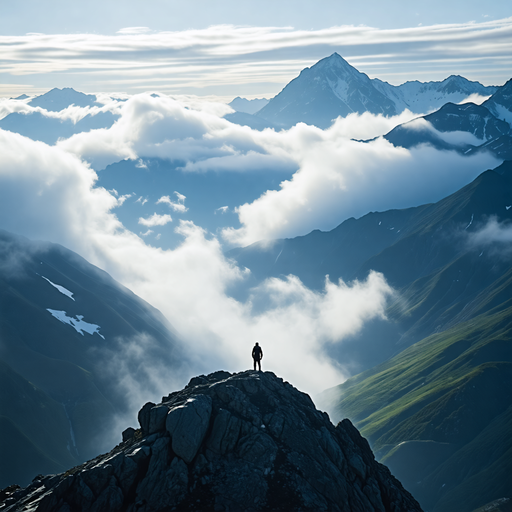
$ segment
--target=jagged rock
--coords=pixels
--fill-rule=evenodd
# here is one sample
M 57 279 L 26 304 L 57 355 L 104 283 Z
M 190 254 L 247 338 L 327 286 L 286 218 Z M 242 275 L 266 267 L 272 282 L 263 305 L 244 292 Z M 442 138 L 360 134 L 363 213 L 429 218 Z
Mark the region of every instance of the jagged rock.
M 142 432 L 144 435 L 149 433 L 150 417 L 150 410 L 157 405 L 151 402 L 147 402 L 138 413 L 138 421 L 141 426 Z
M 123 441 L 126 441 L 133 438 L 136 432 L 135 428 L 129 427 L 122 432 L 122 437 Z
M 171 408 L 168 412 L 165 422 L 165 426 L 172 439 L 172 448 L 176 455 L 180 457 L 187 463 L 192 462 L 203 440 L 209 425 L 210 417 L 212 410 L 212 399 L 208 396 L 200 395 L 193 399 L 189 399 L 184 405 Z
M 164 397 L 161 404 L 147 403 L 139 413 L 140 431 L 131 434 L 110 453 L 96 458 L 64 474 L 37 479 L 29 487 L 4 494 L 8 498 L 0 504 L 0 511 L 20 511 L 28 508 L 38 512 L 97 511 L 153 512 L 170 510 L 189 511 L 261 511 L 420 512 L 420 506 L 383 465 L 376 462 L 368 444 L 348 420 L 332 425 L 327 414 L 317 410 L 309 397 L 273 374 L 249 371 L 237 374 L 222 372 L 194 378 L 183 390 Z

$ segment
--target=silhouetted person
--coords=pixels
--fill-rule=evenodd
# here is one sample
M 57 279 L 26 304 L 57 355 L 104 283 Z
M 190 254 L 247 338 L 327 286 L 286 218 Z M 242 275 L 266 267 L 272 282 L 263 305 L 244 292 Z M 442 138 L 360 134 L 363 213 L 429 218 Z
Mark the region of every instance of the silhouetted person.
M 252 351 L 252 355 L 254 363 L 254 370 L 256 370 L 256 365 L 258 365 L 258 368 L 260 372 L 261 370 L 261 360 L 263 356 L 263 353 L 261 347 L 260 347 L 258 342 L 256 342 L 254 347 Z

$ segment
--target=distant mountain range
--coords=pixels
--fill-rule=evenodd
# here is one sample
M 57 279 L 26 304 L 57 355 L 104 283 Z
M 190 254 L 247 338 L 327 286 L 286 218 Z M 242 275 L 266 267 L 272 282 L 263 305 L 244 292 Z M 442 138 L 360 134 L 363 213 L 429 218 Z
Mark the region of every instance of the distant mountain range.
M 27 103 L 34 107 L 40 107 L 50 111 L 58 112 L 66 108 L 71 105 L 74 105 L 79 107 L 98 106 L 96 96 L 82 93 L 70 88 L 55 88 L 44 94 L 39 96 L 37 96 Z
M 241 97 L 237 97 L 228 104 L 228 105 L 234 109 L 235 111 L 250 114 L 254 114 L 268 104 L 269 100 L 264 98 L 259 99 L 255 99 L 249 100 Z
M 512 79 L 503 86 L 498 88 L 496 92 L 480 106 L 470 103 L 458 105 L 447 103 L 435 112 L 398 126 L 383 137 L 396 146 L 411 148 L 420 144 L 428 144 L 440 149 L 453 150 L 466 155 L 471 155 L 484 150 L 492 153 L 498 158 L 505 159 L 512 159 Z
M 152 370 L 148 367 L 156 361 L 167 366 L 170 373 L 182 363 L 183 356 L 180 352 L 176 334 L 163 316 L 155 309 L 78 255 L 58 245 L 32 241 L 0 230 L 0 453 L 0 488 L 13 483 L 27 484 L 36 474 L 61 472 L 93 456 L 112 443 L 110 428 L 117 414 L 126 413 L 129 402 L 129 389 L 121 387 L 119 369 L 124 367 L 141 389 L 147 387 Z M 135 344 L 145 351 L 144 366 L 138 357 L 130 357 L 130 347 Z
M 255 114 L 278 126 L 288 128 L 299 122 L 303 122 L 323 128 L 329 127 L 338 116 L 346 117 L 348 114 L 369 112 L 388 116 L 395 115 L 407 109 L 415 113 L 428 113 L 437 109 L 449 102 L 459 103 L 472 95 L 489 96 L 496 92 L 497 87 L 483 85 L 477 82 L 472 82 L 460 76 L 451 76 L 441 82 L 407 82 L 399 86 L 395 86 L 377 79 L 371 79 L 365 74 L 358 71 L 339 55 L 335 53 L 321 60 L 310 68 L 306 68 L 264 107 Z
M 512 487 L 512 442 L 507 434 L 512 426 L 512 289 L 511 242 L 496 232 L 499 225 L 510 234 L 512 223 L 512 162 L 505 162 L 496 169 L 487 171 L 459 191 L 436 203 L 403 210 L 370 213 L 359 219 L 348 219 L 330 232 L 314 231 L 306 236 L 277 241 L 272 245 L 258 243 L 229 253 L 240 265 L 250 269 L 257 283 L 267 277 L 294 274 L 310 287 L 321 289 L 326 274 L 334 281 L 364 279 L 370 270 L 382 272 L 390 284 L 398 291 L 396 300 L 387 311 L 389 321 L 380 321 L 370 326 L 357 338 L 345 341 L 330 355 L 342 363 L 356 362 L 365 371 L 323 394 L 320 399 L 337 420 L 347 416 L 360 428 L 380 457 L 420 502 L 425 510 L 437 512 L 469 512 L 499 498 L 509 498 Z M 495 234 L 476 243 L 485 226 Z
M 110 112 L 100 112 L 94 115 L 89 114 L 75 123 L 70 119 L 61 119 L 46 116 L 39 112 L 23 113 L 14 112 L 0 120 L 0 128 L 52 145 L 60 139 L 66 139 L 77 133 L 85 132 L 95 129 L 110 128 L 118 117 Z M 59 112 L 72 105 L 83 107 L 99 106 L 96 95 L 87 95 L 70 88 L 54 89 L 27 102 L 31 107 L 39 107 L 52 112 Z M 26 98 L 21 96 L 15 99 L 22 100 Z

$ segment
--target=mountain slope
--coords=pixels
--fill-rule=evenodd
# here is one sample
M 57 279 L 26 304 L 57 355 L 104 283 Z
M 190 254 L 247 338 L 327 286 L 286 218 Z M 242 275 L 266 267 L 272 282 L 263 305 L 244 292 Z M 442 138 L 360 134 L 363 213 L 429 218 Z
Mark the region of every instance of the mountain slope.
M 508 459 L 501 456 L 512 449 L 509 436 L 499 434 L 507 431 L 512 403 L 512 305 L 502 311 L 487 313 L 417 343 L 383 364 L 351 379 L 339 387 L 326 392 L 324 399 L 334 401 L 335 417 L 351 417 L 377 452 L 380 458 L 418 499 L 425 509 L 443 512 L 453 510 L 454 503 L 461 512 L 470 511 L 492 500 L 506 496 L 505 491 L 512 488 Z M 469 489 L 471 478 L 480 478 L 477 489 L 488 489 L 485 493 L 461 493 L 462 489 Z M 431 463 L 421 463 L 425 441 Z M 488 437 L 490 432 L 499 437 Z
M 69 423 L 64 408 L 60 404 L 15 372 L 7 365 L 0 360 L 0 451 L 2 458 L 0 465 L 0 483 L 2 487 L 7 483 L 27 481 L 27 474 L 34 476 L 41 473 L 50 473 L 61 472 L 78 463 L 80 459 L 72 451 L 72 442 Z
M 254 114 L 268 104 L 268 100 L 264 98 L 248 100 L 246 98 L 236 97 L 228 105 L 238 112 L 250 114 Z
M 411 148 L 419 144 L 429 144 L 439 149 L 453 150 L 465 155 L 471 155 L 480 151 L 489 151 L 498 157 L 507 160 L 512 158 L 512 81 L 508 81 L 503 87 L 499 87 L 495 93 L 480 106 L 472 103 L 466 103 L 459 105 L 447 103 L 435 112 L 398 126 L 383 137 L 396 146 Z
M 351 66 L 339 54 L 335 53 L 329 57 L 321 60 L 310 68 L 306 68 L 275 97 L 271 99 L 267 105 L 257 112 L 257 115 L 279 126 L 290 127 L 299 122 L 315 125 L 326 129 L 336 117 L 340 116 L 344 117 L 353 112 L 362 113 L 367 111 L 376 114 L 393 115 L 397 113 L 394 103 L 390 99 L 375 88 L 367 75 L 361 73 Z
M 80 107 L 95 106 L 97 99 L 95 95 L 89 95 L 76 91 L 71 88 L 54 88 L 48 92 L 32 99 L 28 104 L 34 107 L 40 107 L 50 111 L 60 111 L 72 105 Z
M 4 503 L 0 502 L 0 510 L 21 511 L 30 505 L 33 511 L 82 510 L 161 512 L 169 510 L 296 511 L 369 512 L 421 512 L 419 505 L 384 466 L 376 462 L 367 443 L 347 419 L 334 427 L 326 414 L 317 410 L 309 397 L 270 372 L 245 371 L 236 375 L 220 371 L 209 375 L 193 378 L 186 387 L 163 398 L 160 404 L 146 403 L 139 413 L 140 430 L 128 429 L 123 433 L 124 442 L 110 452 L 64 474 L 39 478 L 28 487 L 13 493 Z
M 485 107 L 497 118 L 508 122 L 512 127 L 512 79 L 510 79 L 501 87 L 488 99 L 481 105 Z
M 52 145 L 56 143 L 59 139 L 65 139 L 70 137 L 75 134 L 89 131 L 94 129 L 107 128 L 111 127 L 118 117 L 110 112 L 101 112 L 94 115 L 89 114 L 84 117 L 74 124 L 70 119 L 62 120 L 46 116 L 39 112 L 34 112 L 30 113 L 12 113 L 0 120 L 0 128 L 9 131 Z
M 306 236 L 277 241 L 272 245 L 255 244 L 228 252 L 240 265 L 250 269 L 255 283 L 266 278 L 294 274 L 310 287 L 322 289 L 326 274 L 333 281 L 342 280 L 365 279 L 371 269 L 382 272 L 390 284 L 400 290 L 402 299 L 390 309 L 389 314 L 402 333 L 397 337 L 387 339 L 371 350 L 377 350 L 383 358 L 391 356 L 393 352 L 430 334 L 460 317 L 466 319 L 481 312 L 492 291 L 506 285 L 500 280 L 510 268 L 506 258 L 496 258 L 493 251 L 498 251 L 500 247 L 491 244 L 484 248 L 479 245 L 470 245 L 474 235 L 494 217 L 497 222 L 506 223 L 512 221 L 512 162 L 506 162 L 492 171 L 486 171 L 467 186 L 437 203 L 398 211 L 373 212 L 359 219 L 348 219 L 330 232 L 314 231 Z M 402 345 L 395 345 L 401 336 Z
M 390 97 L 395 99 L 398 111 L 402 111 L 406 108 L 415 113 L 428 113 L 438 109 L 447 103 L 460 103 L 471 95 L 490 96 L 496 92 L 497 87 L 491 86 L 484 86 L 478 82 L 470 81 L 463 77 L 455 75 L 452 75 L 442 81 L 438 82 L 435 81 L 423 83 L 418 81 L 410 81 L 395 87 L 385 82 L 375 79 L 373 80 L 374 86 L 378 88 Z
M 441 82 L 407 82 L 397 87 L 377 79 L 372 79 L 349 64 L 339 54 L 335 53 L 321 60 L 310 68 L 306 68 L 277 95 L 255 114 L 279 127 L 288 128 L 300 122 L 317 126 L 321 128 L 328 128 L 338 116 L 345 117 L 350 114 L 367 112 L 389 116 L 399 114 L 406 109 L 419 114 L 429 113 L 449 102 L 460 102 L 472 95 L 489 96 L 496 92 L 497 88 L 493 86 L 487 87 L 459 76 L 451 76 Z
M 435 112 L 396 127 L 383 137 L 396 146 L 410 148 L 423 143 L 427 143 L 439 149 L 452 149 L 467 155 L 473 149 L 487 142 L 509 134 L 511 129 L 508 123 L 494 117 L 487 108 L 470 103 L 459 105 L 448 103 Z M 506 158 L 507 154 L 497 154 Z
M 98 424 L 107 427 L 117 414 L 126 413 L 129 405 L 128 391 L 120 388 L 119 381 L 125 372 L 138 381 L 141 391 L 151 386 L 151 376 L 138 357 L 131 356 L 131 348 L 135 342 L 144 350 L 146 364 L 167 364 L 170 372 L 181 364 L 182 357 L 176 334 L 161 314 L 110 277 L 75 254 L 59 245 L 33 242 L 0 230 L 0 359 L 5 376 L 11 375 L 8 381 L 19 383 L 10 386 L 8 396 L 3 398 L 7 408 L 2 414 L 37 448 L 50 459 L 69 465 L 70 460 L 83 460 L 97 454 L 104 444 L 110 444 L 106 431 L 98 428 Z M 48 442 L 43 435 L 35 435 L 26 420 L 24 409 L 17 409 L 17 395 L 27 383 L 47 410 L 59 410 L 53 414 L 59 427 L 51 430 Z M 1 457 L 2 475 L 12 463 L 12 459 Z M 29 463 L 22 483 L 34 476 Z M 67 459 L 62 452 L 62 443 L 68 442 Z M 14 483 L 2 481 L 0 486 Z
M 278 241 L 269 250 L 260 244 L 230 252 L 238 262 L 256 272 L 256 280 L 275 275 L 292 273 L 319 289 L 326 272 L 333 279 L 365 279 L 371 270 L 381 272 L 397 291 L 396 299 L 387 307 L 388 322 L 382 321 L 355 340 L 344 340 L 337 353 L 329 354 L 342 363 L 355 359 L 366 370 L 322 395 L 320 402 L 334 412 L 335 419 L 350 418 L 370 441 L 379 459 L 388 465 L 426 510 L 438 512 L 458 511 L 469 512 L 494 500 L 509 497 L 505 491 L 512 488 L 508 459 L 502 455 L 511 451 L 510 439 L 503 436 L 509 424 L 509 409 L 512 405 L 512 270 L 510 263 L 510 228 L 512 221 L 512 162 L 505 162 L 498 168 L 484 172 L 471 183 L 437 203 L 404 210 L 369 214 L 359 219 L 349 219 L 329 233 L 313 232 L 304 237 Z M 491 450 L 488 435 L 497 435 Z M 372 367 L 376 355 L 381 361 Z

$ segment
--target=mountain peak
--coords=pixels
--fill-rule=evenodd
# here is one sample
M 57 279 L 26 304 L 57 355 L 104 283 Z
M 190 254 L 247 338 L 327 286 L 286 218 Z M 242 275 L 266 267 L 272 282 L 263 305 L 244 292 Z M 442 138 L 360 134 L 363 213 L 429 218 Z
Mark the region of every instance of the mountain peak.
M 264 510 L 343 511 L 361 512 L 382 511 L 421 511 L 418 504 L 385 467 L 375 461 L 368 444 L 348 420 L 332 425 L 327 414 L 317 410 L 309 397 L 270 372 L 247 371 L 236 374 L 220 371 L 209 375 L 196 377 L 182 390 L 163 398 L 161 404 L 147 403 L 139 413 L 140 430 L 128 429 L 123 433 L 124 441 L 111 452 L 61 475 L 40 478 L 26 489 L 17 491 L 10 500 L 16 502 L 9 510 L 21 510 L 29 503 L 39 503 L 45 511 L 69 509 L 118 511 L 209 510 Z
M 327 68 L 335 68 L 349 70 L 358 74 L 359 75 L 365 75 L 352 66 L 342 57 L 336 52 L 327 57 L 322 59 L 309 69 L 318 68 L 318 69 Z
M 79 92 L 71 88 L 65 88 L 61 89 L 57 88 L 53 88 L 53 89 L 42 95 L 33 98 L 29 103 L 32 107 L 40 107 L 50 111 L 59 111 L 73 104 L 79 107 L 93 106 L 96 102 L 97 99 L 95 95 L 90 95 Z

